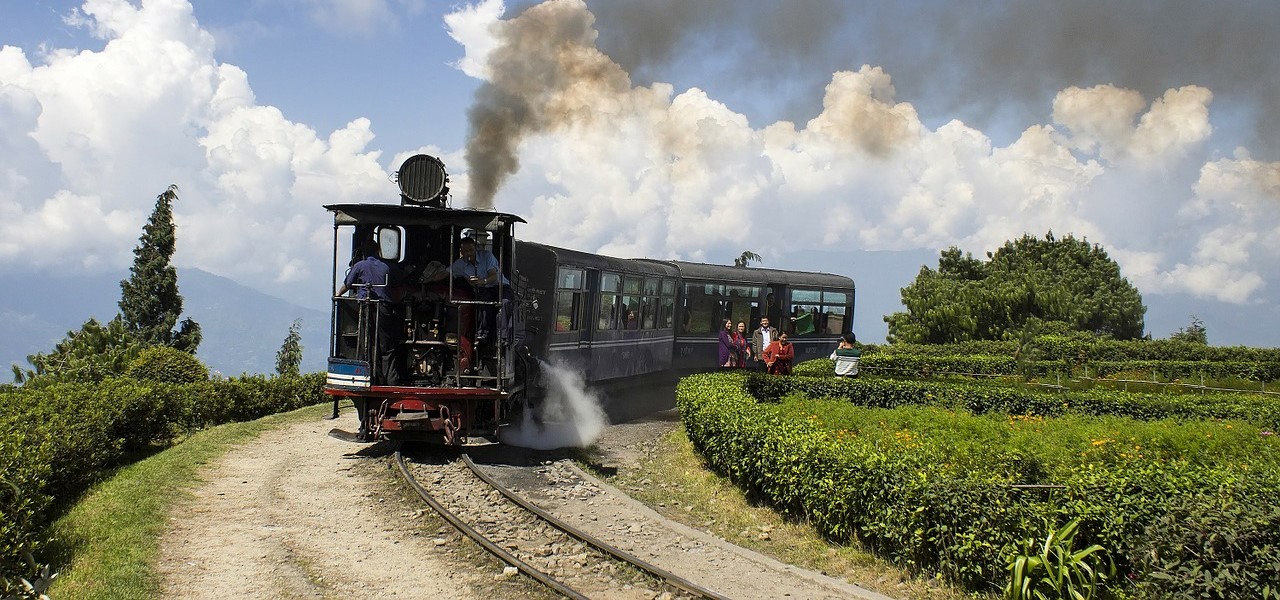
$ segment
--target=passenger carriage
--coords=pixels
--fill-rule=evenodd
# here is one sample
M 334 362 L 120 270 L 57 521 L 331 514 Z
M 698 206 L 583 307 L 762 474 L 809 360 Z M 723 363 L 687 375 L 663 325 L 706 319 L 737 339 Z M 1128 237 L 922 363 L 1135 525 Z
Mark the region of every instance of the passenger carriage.
M 333 297 L 329 365 L 325 391 L 337 401 L 349 398 L 360 417 L 359 439 L 419 439 L 454 445 L 491 440 L 523 411 L 536 411 L 545 393 L 542 362 L 557 363 L 578 372 L 589 385 L 607 388 L 672 380 L 677 374 L 716 369 L 719 332 L 725 320 L 745 321 L 753 331 L 763 315 L 791 337 L 798 361 L 828 355 L 842 334 L 850 331 L 855 292 L 853 280 L 839 275 L 646 259 L 620 259 L 514 239 L 519 216 L 502 212 L 448 209 L 446 175 L 438 159 L 420 155 L 408 159 L 397 174 L 402 204 L 341 204 L 325 206 L 334 216 L 333 289 L 337 291 L 362 244 L 371 243 L 392 272 L 387 281 L 365 285 L 383 288 L 390 300 L 379 300 L 374 292 Z M 504 277 L 494 289 L 475 288 L 465 279 L 438 275 L 456 259 L 464 236 L 494 255 Z M 387 358 L 377 351 L 388 347 L 401 375 L 398 381 L 388 381 Z M 477 339 L 478 319 L 489 318 L 499 331 L 485 339 Z M 612 417 L 637 416 L 623 407 L 605 407 Z

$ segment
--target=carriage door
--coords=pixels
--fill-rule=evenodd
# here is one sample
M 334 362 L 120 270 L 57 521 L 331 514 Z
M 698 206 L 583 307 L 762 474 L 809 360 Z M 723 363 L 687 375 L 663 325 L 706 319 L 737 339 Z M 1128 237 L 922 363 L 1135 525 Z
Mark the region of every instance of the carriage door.
M 783 306 L 788 297 L 785 285 L 779 284 L 773 284 L 763 288 L 762 310 L 761 315 L 769 318 L 772 327 L 776 328 L 780 331 L 783 330 L 784 324 L 783 318 L 784 314 Z M 759 327 L 758 319 L 755 326 Z

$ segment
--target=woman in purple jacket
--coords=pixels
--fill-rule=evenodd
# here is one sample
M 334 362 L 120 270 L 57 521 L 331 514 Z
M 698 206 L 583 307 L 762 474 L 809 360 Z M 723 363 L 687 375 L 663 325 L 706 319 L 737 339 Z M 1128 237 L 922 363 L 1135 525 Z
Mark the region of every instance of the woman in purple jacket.
M 739 366 L 736 361 L 737 355 L 736 349 L 737 349 L 733 333 L 733 320 L 726 320 L 723 327 L 719 333 L 719 345 L 718 366 L 725 368 L 735 368 Z

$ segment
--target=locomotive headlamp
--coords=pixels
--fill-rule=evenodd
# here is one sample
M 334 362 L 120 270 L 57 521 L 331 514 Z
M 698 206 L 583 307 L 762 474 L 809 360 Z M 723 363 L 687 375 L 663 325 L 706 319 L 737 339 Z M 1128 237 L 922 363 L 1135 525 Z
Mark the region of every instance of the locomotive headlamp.
M 396 180 L 401 192 L 401 205 L 420 205 L 441 208 L 447 207 L 448 195 L 448 177 L 442 162 L 439 158 L 419 153 L 407 159 L 396 173 Z

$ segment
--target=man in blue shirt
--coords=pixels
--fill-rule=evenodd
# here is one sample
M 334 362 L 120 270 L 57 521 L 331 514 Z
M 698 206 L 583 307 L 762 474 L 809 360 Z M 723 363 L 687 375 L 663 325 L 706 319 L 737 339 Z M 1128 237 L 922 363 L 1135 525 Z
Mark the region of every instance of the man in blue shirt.
M 469 237 L 463 237 L 459 243 L 460 257 L 452 263 L 448 271 L 454 277 L 464 278 L 476 287 L 477 298 L 483 301 L 494 302 L 499 300 L 499 286 L 502 290 L 502 307 L 499 328 L 505 340 L 508 329 L 507 325 L 509 305 L 513 297 L 508 279 L 501 274 L 499 262 L 492 252 L 478 249 L 475 240 Z M 482 342 L 492 337 L 495 324 L 495 314 L 491 306 L 480 306 L 477 328 L 477 341 Z
M 382 300 L 390 300 L 387 289 L 391 267 L 377 255 L 376 245 L 367 242 L 361 249 L 362 258 L 351 266 L 337 295 L 344 296 L 351 289 L 357 289 L 357 298 L 366 299 L 371 289 L 375 299 Z
M 377 373 L 381 374 L 382 385 L 398 385 L 400 381 L 400 370 L 398 364 L 396 349 L 400 333 L 403 329 L 403 321 L 391 300 L 388 290 L 392 273 L 392 266 L 378 256 L 377 245 L 368 239 L 360 248 L 361 259 L 351 266 L 337 295 L 342 297 L 355 288 L 358 299 L 377 299 L 377 326 L 365 332 L 373 341 L 377 356 Z

